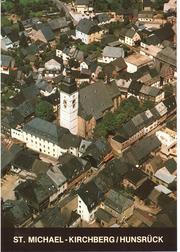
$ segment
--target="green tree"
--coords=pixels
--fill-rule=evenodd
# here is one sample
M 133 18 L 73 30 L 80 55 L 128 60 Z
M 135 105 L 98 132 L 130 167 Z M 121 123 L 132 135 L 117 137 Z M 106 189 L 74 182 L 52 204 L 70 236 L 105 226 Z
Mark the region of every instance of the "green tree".
M 81 65 L 73 58 L 70 58 L 68 62 L 70 67 L 73 68 L 71 67 L 77 68 Z
M 156 0 L 153 2 L 153 6 L 155 10 L 163 10 L 164 3 L 168 1 L 164 0 Z
M 28 45 L 27 38 L 24 33 L 22 33 L 19 40 L 20 42 L 20 46 L 25 47 L 29 46 Z
M 165 98 L 169 97 L 169 96 L 173 95 L 174 89 L 173 91 L 173 86 L 171 84 L 167 84 L 163 86 L 163 89 L 165 93 Z
M 36 102 L 35 113 L 36 116 L 45 120 L 49 120 L 48 121 L 53 119 L 54 115 L 53 111 L 53 107 L 49 102 L 38 99 L 37 104 Z

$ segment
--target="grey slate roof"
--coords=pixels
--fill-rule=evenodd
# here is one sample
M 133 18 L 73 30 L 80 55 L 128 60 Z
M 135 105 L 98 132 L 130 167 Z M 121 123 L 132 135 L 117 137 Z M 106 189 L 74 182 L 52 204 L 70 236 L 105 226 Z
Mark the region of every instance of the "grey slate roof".
M 13 61 L 13 58 L 11 56 L 7 55 L 1 54 L 0 65 L 4 67 L 9 67 L 10 66 L 12 61 Z
M 102 162 L 104 157 L 111 152 L 111 147 L 107 140 L 104 138 L 102 137 L 100 138 L 92 143 L 92 144 L 88 146 L 86 150 L 82 156 L 85 159 L 91 162 L 91 165 L 94 167 L 98 167 L 98 165 Z
M 95 215 L 98 220 L 101 220 L 106 222 L 107 223 L 108 223 L 112 220 L 113 216 L 108 212 L 101 208 L 100 208 L 96 211 Z
M 170 47 L 167 47 L 163 49 L 156 55 L 156 58 L 160 59 L 160 60 L 165 62 L 175 67 L 176 67 L 176 50 L 175 50 Z
M 92 34 L 101 30 L 95 22 L 89 19 L 85 18 L 83 19 L 81 19 L 76 27 L 76 31 L 77 30 L 85 34 L 89 34 L 88 35 Z
M 64 177 L 67 181 L 71 181 L 71 180 L 76 178 L 77 177 L 82 173 L 90 168 L 90 164 L 85 160 L 81 159 L 83 158 L 76 157 L 70 154 L 66 153 L 67 154 L 62 155 L 60 159 L 58 164 L 57 165 L 58 169 L 60 170 Z
M 61 186 L 66 182 L 66 178 L 65 177 L 62 173 L 58 168 L 58 166 L 54 166 L 50 168 L 47 172 L 47 174 L 54 183 L 55 184 L 57 188 Z
M 120 214 L 124 212 L 127 209 L 133 205 L 134 201 L 122 192 L 124 191 L 118 190 L 113 190 L 111 189 L 108 193 L 105 200 L 104 204 L 111 208 L 115 211 L 119 213 Z
M 108 57 L 117 58 L 124 57 L 124 49 L 119 47 L 118 49 L 118 47 L 114 47 L 106 46 L 103 50 L 102 56 L 103 55 L 104 57 Z
M 161 142 L 159 140 L 154 134 L 143 139 L 136 143 L 130 148 L 126 151 L 123 154 L 123 158 L 130 163 L 134 165 L 140 164 L 148 157 L 151 152 L 155 150 L 161 146 Z
M 156 87 L 143 85 L 139 92 L 145 95 L 152 96 L 152 97 L 156 97 L 161 91 L 160 89 Z
M 117 97 L 120 95 L 120 91 L 115 83 L 112 83 L 108 85 L 103 83 L 104 82 L 96 82 L 95 84 L 84 87 L 79 90 L 79 97 L 80 107 L 78 113 L 78 114 L 84 118 L 86 114 L 86 116 L 94 117 L 95 119 L 99 119 L 103 117 L 103 112 L 113 106 L 113 98 Z M 98 102 L 93 102 L 93 101 L 97 101 Z
M 136 33 L 136 31 L 132 29 L 128 29 L 126 33 L 125 34 L 126 37 L 133 38 L 133 37 Z
M 54 40 L 55 39 L 55 35 L 51 29 L 49 25 L 42 25 L 40 29 L 44 36 L 48 42 Z
M 62 29 L 63 28 L 68 27 L 68 21 L 67 23 L 66 18 L 62 17 L 63 18 L 57 18 L 49 21 L 48 23 L 52 30 Z
M 34 118 L 26 124 L 25 125 L 23 128 L 24 131 L 36 136 L 37 137 L 41 138 L 58 145 L 63 148 L 68 148 L 73 146 L 77 146 L 77 140 L 76 142 L 77 137 L 72 135 L 69 131 L 69 130 L 62 127 L 59 127 L 54 124 L 44 120 L 36 117 L 37 118 Z
M 96 185 L 93 181 L 91 181 L 86 184 L 82 185 L 77 192 L 80 197 L 86 205 L 89 211 L 90 211 L 95 208 L 99 205 L 103 198 L 103 194 L 99 188 Z
M 22 149 L 22 147 L 18 145 L 16 145 L 14 144 L 8 151 L 2 143 L 1 148 L 1 170 L 2 170 L 11 163 Z
M 66 222 L 61 213 L 60 209 L 57 207 L 53 207 L 55 208 L 49 208 L 44 211 L 43 212 L 41 215 L 39 220 L 38 221 L 35 225 L 37 227 L 52 228 L 64 228 L 66 226 Z
M 29 208 L 27 204 L 23 199 L 19 199 L 19 200 L 12 201 L 14 200 L 8 200 L 4 202 L 2 207 L 4 210 L 4 212 L 2 218 L 4 218 L 5 222 L 5 226 L 6 226 L 6 222 L 10 222 L 14 227 L 17 227 L 23 224 L 30 218 L 32 217 L 32 212 L 30 208 Z

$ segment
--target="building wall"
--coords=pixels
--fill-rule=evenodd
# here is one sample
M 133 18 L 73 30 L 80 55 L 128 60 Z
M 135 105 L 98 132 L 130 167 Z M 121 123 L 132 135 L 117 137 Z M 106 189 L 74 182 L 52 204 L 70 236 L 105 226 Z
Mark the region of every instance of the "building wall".
M 89 44 L 94 42 L 97 41 L 101 40 L 102 36 L 104 32 L 102 31 L 96 32 L 89 35 L 88 35 L 77 30 L 76 31 L 76 37 L 77 39 L 81 39 L 82 42 L 86 44 Z
M 46 155 L 50 156 L 56 159 L 64 153 L 68 152 L 67 151 L 66 149 L 63 149 L 57 145 L 47 141 L 38 137 L 36 137 L 30 134 L 25 132 L 22 130 L 15 129 L 11 129 L 11 137 L 19 140 L 26 144 L 27 147 L 37 152 L 42 153 Z
M 127 72 L 132 73 L 136 72 L 138 68 L 136 65 L 126 62 L 127 66 Z
M 89 221 L 93 220 L 94 216 L 94 213 L 93 212 L 89 212 L 89 211 L 86 205 L 80 197 L 78 194 L 78 205 L 77 212 L 81 217 L 81 219 L 87 222 L 91 222 Z
M 77 134 L 78 128 L 78 93 L 77 91 L 72 94 L 68 94 L 62 91 L 60 93 L 60 124 L 61 126 L 66 128 L 69 129 L 72 134 Z

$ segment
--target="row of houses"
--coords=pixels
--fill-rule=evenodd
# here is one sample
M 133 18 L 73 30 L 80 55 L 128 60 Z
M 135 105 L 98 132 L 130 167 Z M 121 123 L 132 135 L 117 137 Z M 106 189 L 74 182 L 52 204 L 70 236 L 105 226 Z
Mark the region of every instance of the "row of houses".
M 139 114 L 134 117 L 126 123 L 121 126 L 118 134 L 110 139 L 110 142 L 112 147 L 115 152 L 119 154 L 136 141 L 155 129 L 166 120 L 168 116 L 172 115 L 175 112 L 176 108 L 176 102 L 174 97 L 169 97 L 163 101 L 158 104 L 152 109 Z

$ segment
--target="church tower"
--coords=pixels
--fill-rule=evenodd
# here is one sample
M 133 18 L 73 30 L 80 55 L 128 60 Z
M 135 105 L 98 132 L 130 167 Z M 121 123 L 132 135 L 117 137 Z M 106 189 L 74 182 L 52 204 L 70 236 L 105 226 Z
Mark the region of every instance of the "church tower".
M 60 94 L 60 126 L 69 129 L 72 134 L 77 134 L 78 130 L 78 92 L 75 80 L 69 76 L 65 76 L 61 85 Z

